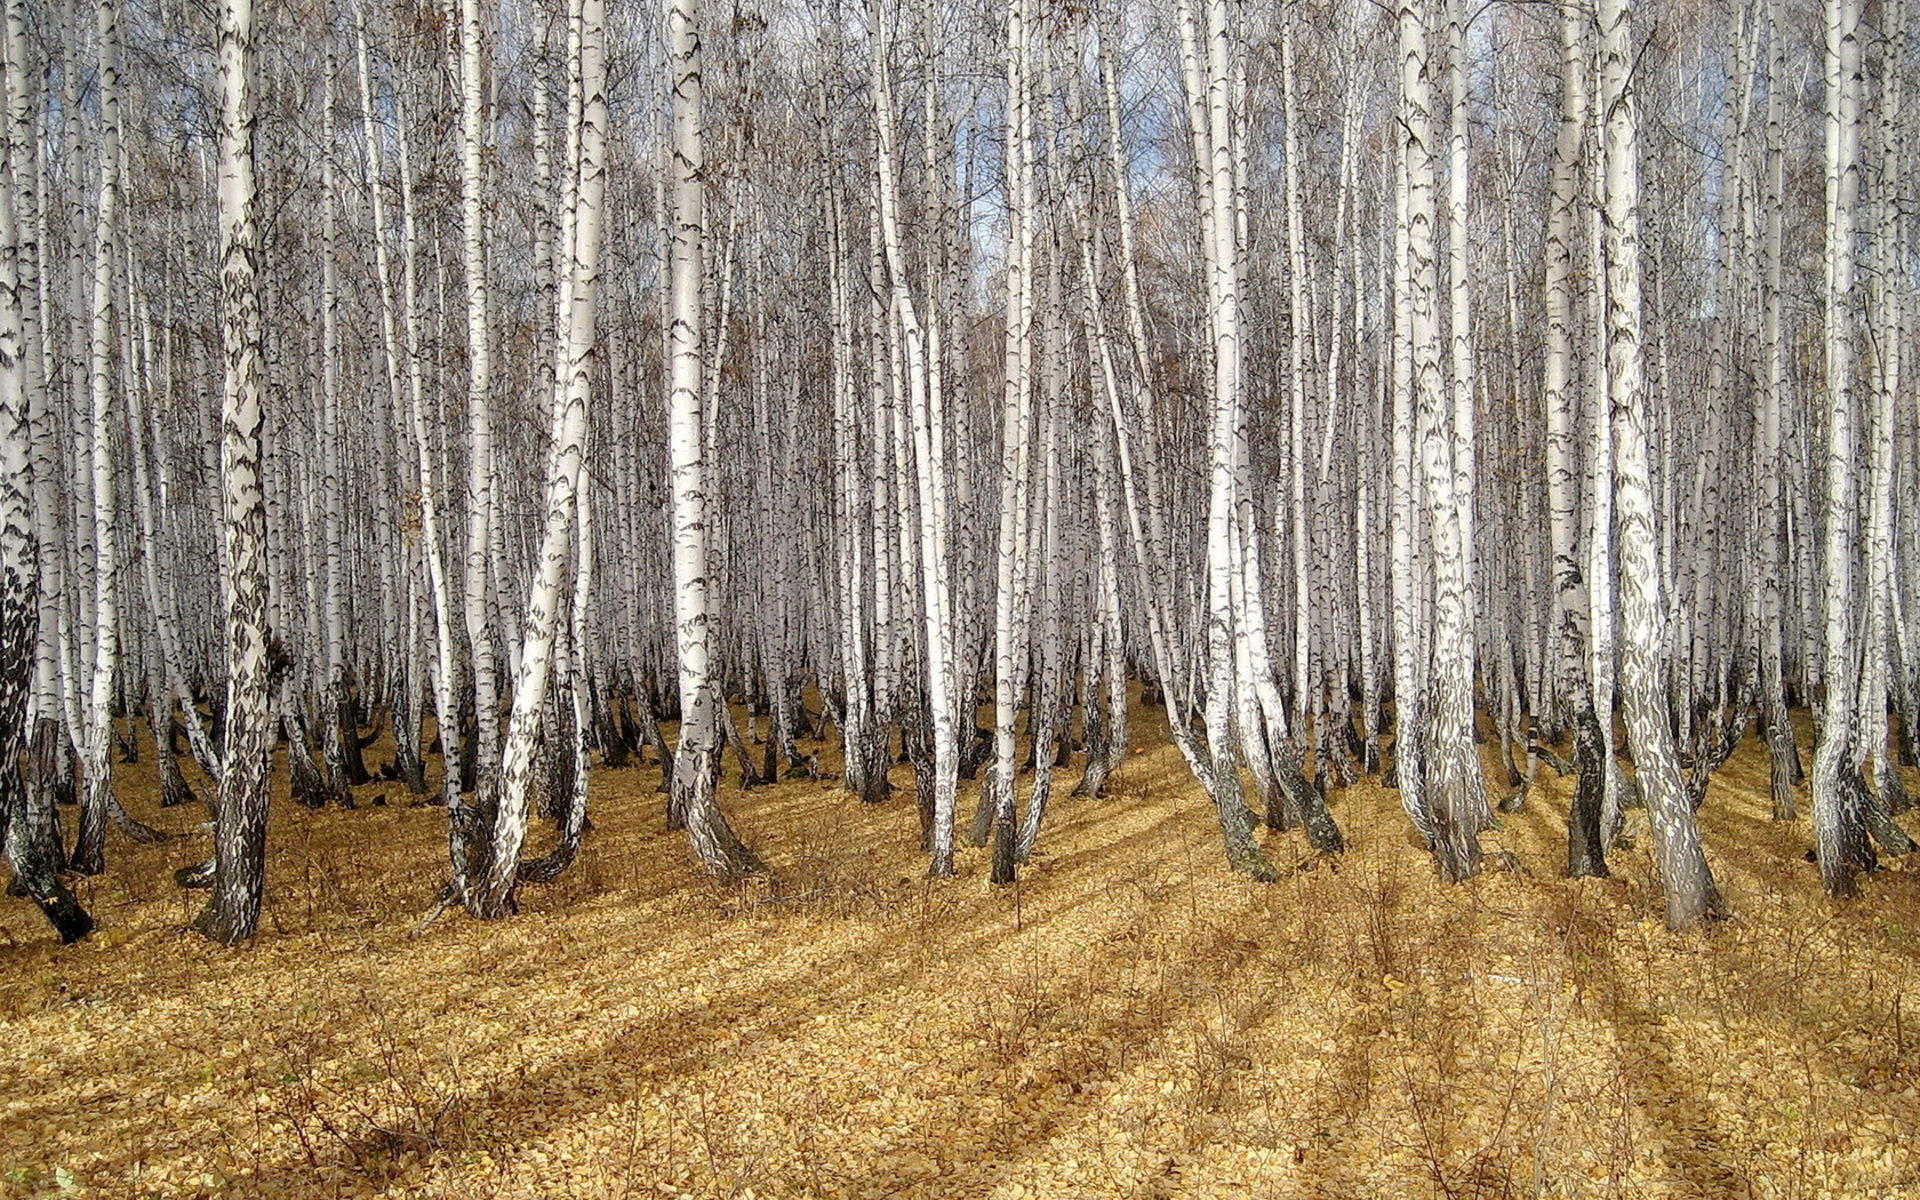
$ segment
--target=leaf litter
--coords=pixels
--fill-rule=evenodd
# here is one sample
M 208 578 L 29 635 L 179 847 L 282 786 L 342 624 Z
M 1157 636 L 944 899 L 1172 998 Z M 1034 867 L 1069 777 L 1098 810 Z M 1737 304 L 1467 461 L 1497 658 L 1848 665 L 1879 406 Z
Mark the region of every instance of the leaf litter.
M 1698 936 L 1666 933 L 1645 849 L 1614 851 L 1612 880 L 1559 879 L 1567 782 L 1549 778 L 1485 842 L 1526 867 L 1442 885 L 1389 792 L 1369 781 L 1334 794 L 1349 852 L 1321 860 L 1297 834 L 1266 834 L 1282 879 L 1255 885 L 1225 869 L 1209 808 L 1162 733 L 1129 758 L 1104 799 L 1067 798 L 1064 771 L 1035 862 L 1010 889 L 987 884 L 984 851 L 962 850 L 959 879 L 926 879 L 908 769 L 895 770 L 893 802 L 869 806 L 811 779 L 721 794 L 771 872 L 733 883 L 704 876 L 665 823 L 656 767 L 594 771 L 591 832 L 575 865 L 554 884 L 522 887 L 520 915 L 496 924 L 449 914 L 420 929 L 441 880 L 445 812 L 401 803 L 312 812 L 289 803 L 277 776 L 267 915 L 252 945 L 223 950 L 184 930 L 202 897 L 173 888 L 170 871 L 209 852 L 200 810 L 159 809 L 148 762 L 117 768 L 116 791 L 138 817 L 185 836 L 157 846 L 113 843 L 108 874 L 78 884 L 102 932 L 63 950 L 24 903 L 0 910 L 0 1192 L 9 1197 L 1084 1197 L 1875 1197 L 1920 1194 L 1920 1086 L 1913 1005 L 1920 992 L 1920 872 L 1898 861 L 1842 906 L 1820 897 L 1800 826 L 1769 821 L 1765 751 L 1751 742 L 1717 775 L 1701 817 L 1713 866 L 1737 918 Z

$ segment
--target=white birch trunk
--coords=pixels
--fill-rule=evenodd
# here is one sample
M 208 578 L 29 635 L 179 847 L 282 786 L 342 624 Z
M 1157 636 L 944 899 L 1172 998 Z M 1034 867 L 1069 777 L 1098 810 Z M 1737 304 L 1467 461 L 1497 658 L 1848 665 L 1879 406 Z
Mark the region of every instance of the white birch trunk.
M 19 138 L 20 124 L 9 117 L 4 130 L 5 155 L 0 164 L 0 837 L 18 886 L 39 905 L 65 944 L 90 933 L 94 923 L 56 874 L 58 864 L 42 831 L 20 771 L 27 744 L 36 649 L 38 552 L 34 534 L 28 390 L 28 310 L 33 300 L 23 278 L 24 246 L 16 210 L 18 166 L 33 148 Z M 20 90 L 25 66 L 26 13 L 23 0 L 10 0 L 6 8 L 4 36 L 9 110 Z
M 1007 319 L 1004 350 L 999 525 L 996 553 L 994 660 L 994 760 L 988 783 L 994 847 L 992 879 L 997 883 L 1013 883 L 1015 871 L 1015 729 L 1026 656 L 1025 635 L 1028 617 L 1019 602 L 1025 586 L 1034 410 L 1031 329 L 1035 309 L 1033 256 L 1035 204 L 1033 125 L 1031 114 L 1028 0 L 1007 0 L 1007 123 L 1005 172 L 1008 213 Z
M 117 581 L 116 493 L 112 435 L 115 416 L 113 366 L 115 305 L 114 257 L 120 189 L 119 118 L 118 9 L 115 0 L 97 0 L 96 9 L 99 43 L 100 177 L 94 236 L 87 375 L 91 417 L 89 426 L 93 563 L 92 655 L 83 742 L 85 793 L 71 866 L 84 875 L 104 871 L 104 838 L 112 800 L 109 789 L 114 692 L 120 656 Z
M 953 875 L 953 829 L 958 773 L 958 757 L 952 609 L 945 540 L 946 498 L 945 466 L 937 444 L 939 426 L 932 411 L 927 340 L 908 283 L 900 226 L 892 89 L 884 33 L 887 23 L 884 5 L 876 3 L 874 24 L 876 149 L 880 224 L 890 286 L 890 309 L 904 336 L 918 520 L 916 529 L 928 695 L 934 747 L 935 781 L 930 875 Z
M 222 102 L 219 187 L 223 337 L 225 357 L 221 453 L 223 500 L 223 589 L 226 611 L 228 698 L 216 823 L 213 889 L 194 926 L 213 941 L 231 943 L 253 936 L 264 892 L 268 776 L 273 742 L 269 695 L 265 508 L 260 479 L 263 390 L 252 140 L 254 119 L 248 88 L 252 19 L 250 0 L 224 0 L 221 9 L 219 56 Z
M 1799 757 L 1784 691 L 1785 605 L 1783 593 L 1788 571 L 1787 499 L 1783 483 L 1782 410 L 1788 385 L 1787 358 L 1782 316 L 1785 207 L 1784 99 L 1781 94 L 1787 75 L 1784 7 L 1781 0 L 1767 0 L 1768 55 L 1763 202 L 1761 309 L 1761 364 L 1754 468 L 1759 487 L 1756 539 L 1759 550 L 1759 631 L 1762 715 L 1770 753 L 1770 787 L 1774 820 L 1792 820 L 1795 815 L 1795 788 L 1800 776 Z
M 1262 881 L 1277 875 L 1251 836 L 1252 818 L 1242 796 L 1234 750 L 1235 640 L 1239 635 L 1233 605 L 1235 575 L 1245 569 L 1234 553 L 1235 458 L 1244 423 L 1237 199 L 1230 66 L 1233 44 L 1228 24 L 1229 0 L 1207 0 L 1204 37 L 1197 28 L 1191 0 L 1181 0 L 1180 19 L 1183 65 L 1194 159 L 1199 177 L 1203 260 L 1208 288 L 1210 391 L 1209 480 L 1206 546 L 1206 659 L 1208 664 L 1205 718 L 1212 769 L 1207 780 L 1230 865 Z
M 1614 486 L 1619 538 L 1622 633 L 1622 695 L 1639 788 L 1647 805 L 1670 928 L 1681 929 L 1724 911 L 1706 861 L 1693 808 L 1683 786 L 1666 707 L 1661 648 L 1665 618 L 1646 437 L 1639 246 L 1639 172 L 1636 97 L 1630 83 L 1633 50 L 1630 0 L 1602 0 L 1599 17 L 1601 40 L 1600 111 L 1604 116 L 1604 175 L 1608 396 L 1615 463 Z
M 461 92 L 462 249 L 465 274 L 469 428 L 467 501 L 469 523 L 465 563 L 464 611 L 476 716 L 476 773 L 484 795 L 498 783 L 499 760 L 498 708 L 500 691 L 493 625 L 489 618 L 496 573 L 491 568 L 496 515 L 491 400 L 492 365 L 485 227 L 485 107 L 482 72 L 482 6 L 479 0 L 460 0 L 458 49 Z M 443 739 L 459 737 L 457 713 L 451 720 L 443 715 Z M 472 839 L 483 835 L 477 827 L 462 831 Z
M 1483 780 L 1473 740 L 1473 637 L 1469 548 L 1460 519 L 1457 465 L 1459 448 L 1447 429 L 1437 308 L 1436 203 L 1428 44 L 1424 15 L 1408 0 L 1399 9 L 1406 192 L 1410 354 L 1421 480 L 1425 488 L 1434 582 L 1431 630 L 1431 673 L 1421 710 L 1423 794 L 1437 839 L 1434 846 L 1445 878 L 1461 880 L 1478 872 L 1480 854 L 1478 835 L 1488 822 Z
M 1812 774 L 1811 804 L 1816 847 L 1824 886 L 1835 897 L 1856 891 L 1855 874 L 1876 864 L 1867 839 L 1861 793 L 1850 778 L 1859 762 L 1860 700 L 1858 689 L 1862 646 L 1853 610 L 1860 597 L 1859 520 L 1854 367 L 1859 323 L 1854 239 L 1859 178 L 1858 156 L 1862 94 L 1859 0 L 1825 0 L 1827 110 L 1825 128 L 1826 224 L 1826 282 L 1824 302 L 1826 434 L 1826 497 L 1823 588 L 1825 701 Z
M 1561 120 L 1556 140 L 1546 241 L 1544 402 L 1547 420 L 1547 485 L 1555 612 L 1554 703 L 1559 715 L 1571 727 L 1579 776 L 1568 820 L 1568 870 L 1574 876 L 1607 874 L 1600 818 L 1607 768 L 1592 693 L 1586 682 L 1590 604 L 1580 545 L 1580 466 L 1578 448 L 1574 267 L 1581 240 L 1579 211 L 1582 148 L 1587 120 L 1586 15 L 1570 0 L 1560 5 Z
M 1419 569 L 1415 458 L 1416 428 L 1414 391 L 1412 266 L 1405 138 L 1395 140 L 1393 181 L 1394 213 L 1391 455 L 1390 556 L 1392 663 L 1395 732 L 1393 775 L 1404 811 L 1428 849 L 1437 849 L 1438 838 L 1425 787 L 1426 768 L 1423 755 L 1424 677 L 1420 661 L 1421 638 L 1420 611 L 1427 578 Z M 1418 13 L 1403 4 L 1399 16 L 1404 42 L 1408 22 L 1418 20 Z
M 694 0 L 670 0 L 668 22 L 672 131 L 669 168 L 672 179 L 670 282 L 669 436 L 675 636 L 681 721 L 673 774 L 673 803 L 686 826 L 694 852 L 709 869 L 730 873 L 760 869 L 760 862 L 735 837 L 715 804 L 712 785 L 720 746 L 718 705 L 724 701 L 710 673 L 714 625 L 709 612 L 709 521 L 708 466 L 703 456 L 703 331 L 705 209 L 701 53 Z
M 561 240 L 569 262 L 564 332 L 567 367 L 561 382 L 564 392 L 552 412 L 553 440 L 540 553 L 526 608 L 520 670 L 515 685 L 487 876 L 468 901 L 477 916 L 496 918 L 509 912 L 527 826 L 533 779 L 533 757 L 553 668 L 553 657 L 567 566 L 574 544 L 586 442 L 591 360 L 595 343 L 602 217 L 605 197 L 607 108 L 604 63 L 604 0 L 579 0 L 569 22 L 573 69 L 583 100 L 579 127 L 568 135 L 578 154 L 570 166 L 576 182 L 568 187 L 575 201 Z M 586 736 L 585 724 L 575 720 L 574 739 Z M 574 645 L 571 656 L 583 655 L 585 647 Z

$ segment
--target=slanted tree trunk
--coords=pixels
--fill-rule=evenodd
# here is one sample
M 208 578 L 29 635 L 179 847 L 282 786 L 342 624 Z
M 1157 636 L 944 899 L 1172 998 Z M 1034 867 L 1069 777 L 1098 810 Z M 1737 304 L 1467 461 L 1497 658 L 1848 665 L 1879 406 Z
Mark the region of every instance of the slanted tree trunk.
M 448 486 L 439 478 L 427 414 L 424 343 L 419 311 L 418 240 L 409 133 L 402 93 L 396 91 L 399 192 L 401 201 L 402 307 L 409 423 L 416 455 L 421 499 L 421 538 L 435 620 L 436 652 L 432 674 L 436 732 L 441 746 L 442 768 L 441 791 L 447 809 L 451 899 L 463 903 L 472 871 L 468 847 L 475 819 L 462 793 L 459 756 L 461 703 L 456 687 L 456 636 L 452 588 L 439 518 L 445 510 L 440 500 Z M 379 190 L 375 188 L 374 212 L 379 213 Z M 363 31 L 360 52 L 365 53 Z
M 421 441 L 413 447 L 420 509 L 419 557 L 428 563 L 430 594 L 436 614 L 437 650 L 445 643 L 443 580 L 438 539 L 438 509 L 422 434 L 403 413 L 408 411 L 402 368 L 402 337 L 391 273 L 381 136 L 376 114 L 364 19 L 356 25 L 356 65 L 364 124 L 362 142 L 365 154 L 385 381 L 401 442 Z M 437 686 L 439 673 L 434 665 L 406 662 L 399 665 L 392 679 L 395 774 L 415 796 L 428 793 L 420 742 L 423 694 Z M 405 574 L 405 646 L 410 650 L 421 645 L 419 633 L 418 567 L 410 546 Z M 409 336 L 413 327 L 411 274 L 413 255 L 410 246 L 406 251 L 409 299 Z M 417 379 L 420 364 L 409 355 L 409 371 Z M 436 691 L 436 708 L 447 698 Z M 422 688 L 420 676 L 424 675 L 430 686 Z M 404 204 L 410 222 L 411 205 Z
M 1631 0 L 1601 0 L 1599 21 L 1601 37 L 1600 104 L 1604 119 L 1604 170 L 1608 396 L 1615 463 L 1614 481 L 1620 549 L 1622 696 L 1638 783 L 1648 809 L 1669 927 L 1679 930 L 1725 912 L 1702 848 L 1696 816 L 1684 790 L 1665 703 L 1661 626 L 1665 616 L 1645 428 L 1645 385 L 1641 346 L 1641 276 L 1639 258 L 1639 174 L 1636 99 L 1630 80 L 1633 49 Z
M 930 843 L 932 876 L 953 875 L 953 835 L 958 769 L 956 714 L 957 687 L 954 672 L 953 599 L 949 588 L 945 528 L 947 502 L 945 477 L 944 432 L 933 411 L 928 340 L 909 284 L 899 211 L 894 113 L 884 5 L 876 1 L 873 20 L 875 73 L 874 105 L 878 155 L 877 186 L 880 227 L 890 289 L 890 313 L 904 335 L 918 520 L 913 536 L 917 539 L 928 709 L 933 761 Z
M 569 19 L 573 84 L 581 100 L 578 125 L 569 131 L 574 181 L 567 189 L 574 200 L 561 237 L 571 267 L 561 325 L 566 358 L 563 392 L 553 405 L 553 437 L 542 544 L 526 613 L 521 665 L 515 688 L 487 875 L 468 900 L 474 915 L 496 919 L 510 911 L 531 800 L 534 752 L 553 668 L 554 643 L 561 616 L 562 586 L 573 547 L 586 442 L 591 358 L 594 346 L 600 239 L 605 190 L 607 109 L 604 76 L 604 0 L 579 0 Z M 561 702 L 568 709 L 566 754 L 586 731 L 572 713 L 572 688 Z

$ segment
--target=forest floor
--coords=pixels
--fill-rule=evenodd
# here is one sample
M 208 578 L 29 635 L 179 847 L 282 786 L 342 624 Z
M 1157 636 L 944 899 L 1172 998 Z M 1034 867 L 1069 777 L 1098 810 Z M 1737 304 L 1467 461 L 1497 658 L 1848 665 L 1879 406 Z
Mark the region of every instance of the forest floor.
M 1131 756 L 1106 799 L 1056 797 L 1038 856 L 1018 887 L 991 888 L 982 851 L 963 851 L 958 879 L 927 880 L 906 769 L 891 803 L 866 807 L 822 781 L 723 791 L 722 802 L 773 871 L 738 885 L 705 878 L 664 822 L 653 766 L 592 773 L 592 832 L 578 862 L 553 885 L 525 887 L 519 916 L 487 925 L 454 913 L 417 928 L 443 878 L 445 812 L 412 807 L 395 785 L 362 787 L 357 811 L 295 808 L 277 775 L 267 918 L 252 945 L 224 950 L 183 929 L 204 896 L 175 889 L 170 872 L 208 852 L 202 808 L 157 809 L 150 757 L 116 772 L 132 813 L 187 836 L 149 847 L 113 836 L 108 874 L 79 884 L 101 931 L 66 949 L 25 901 L 0 906 L 0 1196 L 521 1197 L 1777 1197 L 1920 1196 L 1920 863 L 1895 864 L 1844 905 L 1820 897 L 1805 827 L 1768 820 L 1764 751 L 1751 740 L 1716 777 L 1702 817 L 1712 864 L 1736 918 L 1700 935 L 1667 933 L 1645 847 L 1615 852 L 1613 880 L 1562 879 L 1565 785 L 1546 770 L 1529 806 L 1484 840 L 1524 867 L 1443 886 L 1389 792 L 1369 781 L 1334 796 L 1349 851 L 1318 859 L 1297 834 L 1265 836 L 1283 878 L 1255 885 L 1225 869 L 1212 816 L 1161 728 Z

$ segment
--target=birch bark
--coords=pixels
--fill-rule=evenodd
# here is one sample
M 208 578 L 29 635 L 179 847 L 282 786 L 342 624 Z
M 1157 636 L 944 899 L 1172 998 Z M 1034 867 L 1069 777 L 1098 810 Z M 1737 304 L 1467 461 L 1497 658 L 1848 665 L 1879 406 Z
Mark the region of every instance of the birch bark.
M 1253 817 L 1243 800 L 1234 743 L 1236 623 L 1233 601 L 1236 574 L 1245 568 L 1234 552 L 1235 469 L 1237 448 L 1244 435 L 1243 354 L 1241 326 L 1236 167 L 1230 62 L 1235 44 L 1229 21 L 1229 0 L 1207 0 L 1203 37 L 1190 0 L 1181 0 L 1179 11 L 1183 67 L 1201 215 L 1202 255 L 1208 291 L 1210 392 L 1205 600 L 1207 681 L 1204 716 L 1211 762 L 1206 783 L 1218 817 L 1229 864 L 1257 879 L 1271 880 L 1278 875 L 1252 837 Z
M 92 656 L 85 723 L 82 737 L 85 787 L 80 823 L 69 865 L 81 874 L 98 874 L 104 870 L 104 841 L 110 809 L 112 709 L 120 657 L 117 577 L 116 482 L 113 447 L 114 399 L 113 365 L 115 312 L 114 255 L 120 195 L 119 102 L 119 18 L 116 0 L 97 0 L 96 9 L 99 44 L 100 180 L 94 232 L 87 375 L 91 417 L 89 430 L 93 559 Z
M 1851 779 L 1861 758 L 1859 686 L 1863 640 L 1857 632 L 1854 609 L 1858 601 L 1860 512 L 1855 421 L 1855 355 L 1859 328 L 1855 249 L 1862 91 L 1859 0 L 1825 0 L 1827 102 L 1825 128 L 1826 221 L 1824 323 L 1826 425 L 1826 497 L 1823 588 L 1825 701 L 1811 780 L 1812 821 L 1823 884 L 1832 896 L 1850 895 L 1857 890 L 1856 874 L 1877 865 L 1867 834 L 1863 792 Z
M 937 448 L 938 427 L 931 405 L 927 338 L 908 281 L 899 210 L 893 97 L 885 31 L 888 25 L 885 4 L 876 0 L 874 12 L 875 106 L 880 224 L 890 287 L 890 310 L 904 335 L 918 521 L 916 530 L 920 568 L 924 651 L 935 763 L 930 875 L 953 875 L 953 828 L 958 772 L 952 609 L 944 531 L 947 503 L 944 464 Z
M 467 500 L 469 522 L 465 564 L 464 611 L 476 716 L 475 767 L 481 790 L 480 820 L 491 805 L 499 766 L 499 675 L 490 609 L 494 580 L 492 561 L 495 513 L 494 456 L 491 408 L 492 353 L 485 218 L 487 179 L 484 165 L 486 146 L 482 51 L 482 6 L 479 0 L 460 0 L 458 45 L 461 94 L 462 249 L 465 278 L 468 376 L 467 395 L 469 430 Z M 485 835 L 477 824 L 461 833 L 474 840 Z
M 1725 913 L 1702 848 L 1695 812 L 1685 793 L 1667 715 L 1661 653 L 1664 608 L 1646 438 L 1639 247 L 1639 170 L 1636 99 L 1632 85 L 1632 0 L 1600 0 L 1599 17 L 1601 41 L 1600 110 L 1604 117 L 1604 174 L 1608 395 L 1615 466 L 1614 481 L 1620 551 L 1622 696 L 1639 786 L 1649 811 L 1656 860 L 1665 893 L 1668 925 L 1677 930 Z
M 703 454 L 702 403 L 704 373 L 711 367 L 703 361 L 704 242 L 706 222 L 702 113 L 703 83 L 696 0 L 669 0 L 668 21 L 672 134 L 669 167 L 672 183 L 669 307 L 670 338 L 668 427 L 672 493 L 674 606 L 681 721 L 673 774 L 673 803 L 685 824 L 693 850 L 709 869 L 729 873 L 758 870 L 763 865 L 735 835 L 714 801 L 713 782 L 720 747 L 718 706 L 723 700 L 710 668 L 714 630 L 709 608 L 709 514 L 708 473 Z
M 65 944 L 90 933 L 94 922 L 61 880 L 43 839 L 37 833 L 21 768 L 27 745 L 27 728 L 39 615 L 37 590 L 38 554 L 33 528 L 27 360 L 26 310 L 30 301 L 21 277 L 22 241 L 16 210 L 16 165 L 32 148 L 17 138 L 18 124 L 7 121 L 3 159 L 0 163 L 0 840 L 19 886 L 41 909 Z M 3 31 L 9 104 L 20 85 L 25 66 L 25 0 L 8 0 Z
M 1443 876 L 1458 881 L 1478 872 L 1480 855 L 1478 836 L 1488 822 L 1483 779 L 1473 740 L 1473 638 L 1470 565 L 1458 486 L 1458 447 L 1448 429 L 1437 310 L 1436 203 L 1428 41 L 1425 17 L 1413 0 L 1404 0 L 1399 11 L 1407 225 L 1409 324 L 1413 401 L 1433 563 L 1430 675 L 1420 711 L 1424 776 L 1421 784 Z
M 605 197 L 607 108 L 604 62 L 604 0 L 577 0 L 569 21 L 575 83 L 583 99 L 579 126 L 568 134 L 576 155 L 569 167 L 576 181 L 568 189 L 575 202 L 560 239 L 569 267 L 566 283 L 568 308 L 563 325 L 566 366 L 562 395 L 552 409 L 553 440 L 540 553 L 526 609 L 521 665 L 515 687 L 487 874 L 469 903 L 476 916 L 496 918 L 509 913 L 527 826 L 533 775 L 533 757 L 553 668 L 554 644 L 559 625 L 563 585 L 574 544 L 586 443 L 591 361 L 595 344 L 601 233 Z M 585 724 L 574 719 L 569 742 L 585 736 Z M 576 644 L 568 657 L 585 653 Z
M 194 927 L 215 942 L 232 943 L 251 937 L 257 926 L 265 884 L 268 777 L 272 747 L 267 619 L 265 506 L 261 486 L 262 371 L 255 186 L 252 144 L 255 119 L 248 86 L 252 40 L 251 0 L 223 0 L 220 19 L 219 60 L 222 102 L 219 185 L 222 321 L 225 358 L 221 454 L 223 531 L 222 582 L 226 613 L 227 702 L 216 826 L 213 889 Z
M 1577 779 L 1568 818 L 1568 873 L 1574 876 L 1607 875 L 1600 820 L 1606 777 L 1598 719 L 1584 669 L 1587 659 L 1590 606 L 1579 541 L 1580 503 L 1576 385 L 1574 266 L 1580 238 L 1579 204 L 1582 148 L 1587 120 L 1586 16 L 1573 0 L 1560 4 L 1560 57 L 1561 113 L 1555 149 L 1546 242 L 1544 401 L 1547 419 L 1547 482 L 1555 603 L 1555 704 L 1571 726 Z

